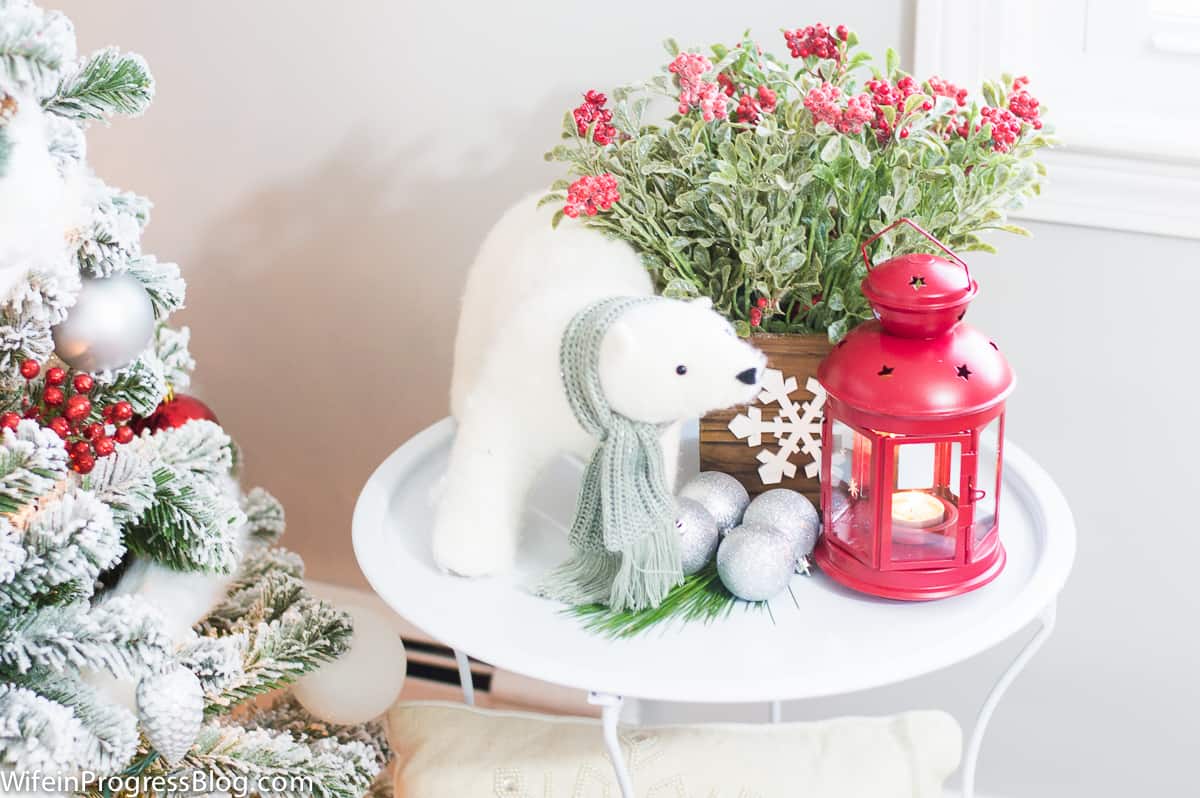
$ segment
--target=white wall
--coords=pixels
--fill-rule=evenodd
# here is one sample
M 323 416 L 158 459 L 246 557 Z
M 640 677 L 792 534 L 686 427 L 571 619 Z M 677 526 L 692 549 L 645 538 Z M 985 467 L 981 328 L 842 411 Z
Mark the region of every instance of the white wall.
M 59 1 L 76 21 L 84 48 L 116 43 L 147 55 L 158 77 L 160 97 L 145 118 L 93 131 L 91 160 L 110 182 L 146 193 L 158 204 L 147 239 L 151 252 L 180 262 L 190 283 L 188 321 L 200 365 L 197 388 L 248 452 L 250 478 L 283 498 L 291 519 L 287 543 L 306 556 L 312 576 L 361 584 L 349 545 L 349 516 L 358 490 L 374 465 L 407 436 L 445 413 L 451 341 L 463 271 L 489 223 L 508 200 L 556 176 L 540 156 L 554 141 L 562 113 L 586 87 L 603 88 L 647 74 L 663 59 L 657 42 L 668 34 L 695 43 L 729 38 L 748 25 L 779 47 L 777 30 L 819 20 L 848 23 L 874 49 L 911 41 L 911 2 L 648 3 L 626 2 L 487 4 L 348 2 L 161 3 L 150 0 Z M 1189 500 L 1200 470 L 1183 452 L 1196 435 L 1186 426 L 1165 430 L 1163 421 L 1182 417 L 1199 386 L 1189 312 L 1200 281 L 1198 243 L 1039 225 L 1036 240 L 1005 240 L 1003 256 L 973 261 L 984 289 L 972 318 L 1000 341 L 1022 377 L 1008 428 L 1059 480 L 1076 512 L 1081 536 L 1077 569 L 1061 604 L 1059 632 L 1002 704 L 984 750 L 979 785 L 988 794 L 1053 798 L 1179 794 L 1196 739 L 1197 605 L 1187 566 L 1200 552 Z M 1013 644 L 952 670 L 889 690 L 789 709 L 791 717 L 942 704 L 968 722 L 988 683 L 1015 650 Z

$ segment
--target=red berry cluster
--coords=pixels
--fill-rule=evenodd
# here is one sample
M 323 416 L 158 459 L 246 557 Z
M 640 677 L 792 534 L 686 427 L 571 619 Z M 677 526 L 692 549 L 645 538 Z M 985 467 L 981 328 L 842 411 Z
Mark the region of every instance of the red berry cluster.
M 754 306 L 749 310 L 749 318 L 751 326 L 758 327 L 762 325 L 764 311 L 769 307 L 769 301 L 767 297 L 759 297 L 756 301 Z
M 804 28 L 791 31 L 784 30 L 785 41 L 793 58 L 806 58 L 813 56 L 824 59 L 840 60 L 842 54 L 838 40 L 845 41 L 850 33 L 844 24 L 836 27 L 836 38 L 826 25 L 818 23 Z
M 23 399 L 24 418 L 36 420 L 59 435 L 66 444 L 72 470 L 84 475 L 94 468 L 96 458 L 110 456 L 115 450 L 115 445 L 129 443 L 135 436 L 128 424 L 133 416 L 133 409 L 129 402 L 121 401 L 104 407 L 102 412 L 103 424 L 90 420 L 94 408 L 89 395 L 95 387 L 93 376 L 78 372 L 69 378 L 63 367 L 46 368 L 41 396 L 36 401 L 27 396 Z M 32 359 L 21 362 L 20 373 L 30 383 L 42 373 L 41 365 Z M 10 410 L 0 415 L 0 427 L 15 430 L 22 416 Z
M 777 104 L 777 94 L 764 84 L 759 86 L 756 91 L 756 96 L 747 92 L 741 96 L 736 111 L 737 121 L 752 125 L 757 125 L 761 118 L 761 113 L 773 113 Z
M 935 96 L 945 96 L 954 100 L 959 107 L 965 106 L 968 94 L 967 90 L 959 87 L 952 83 L 938 76 L 934 76 L 929 78 L 927 82 L 930 92 Z
M 990 123 L 992 127 L 992 145 L 994 150 L 998 152 L 1008 152 L 1021 132 L 1021 120 L 1009 109 L 986 106 L 979 110 L 983 123 Z
M 1022 76 L 1015 79 L 1012 85 L 1012 93 L 1008 100 L 1008 108 L 1015 116 L 1028 123 L 1035 129 L 1041 129 L 1043 124 L 1039 117 L 1039 101 L 1024 88 L 1030 82 L 1028 77 Z
M 596 176 L 588 175 L 579 178 L 569 186 L 566 201 L 563 210 L 565 215 L 575 219 L 582 213 L 593 217 L 598 211 L 610 209 L 620 198 L 616 179 L 611 173 L 604 173 Z
M 584 95 L 584 102 L 573 110 L 573 115 L 579 136 L 586 136 L 589 127 L 594 123 L 593 139 L 595 143 L 604 146 L 610 143 L 616 138 L 617 132 L 615 127 L 611 123 L 612 111 L 603 107 L 608 102 L 605 94 L 590 89 Z
M 718 74 L 717 81 L 721 91 L 728 97 L 733 97 L 736 92 L 736 87 L 732 78 L 726 73 L 723 72 Z
M 900 125 L 905 103 L 909 97 L 919 92 L 919 87 L 911 76 L 906 75 L 899 78 L 894 85 L 884 79 L 874 79 L 867 81 L 866 87 L 871 93 L 875 118 L 872 124 L 881 142 L 892 134 L 894 127 L 889 123 L 883 109 L 886 105 L 895 108 L 895 124 L 900 127 L 899 136 L 905 139 L 908 135 L 908 129 Z M 928 100 L 922 104 L 922 110 L 930 110 L 933 106 L 932 101 Z

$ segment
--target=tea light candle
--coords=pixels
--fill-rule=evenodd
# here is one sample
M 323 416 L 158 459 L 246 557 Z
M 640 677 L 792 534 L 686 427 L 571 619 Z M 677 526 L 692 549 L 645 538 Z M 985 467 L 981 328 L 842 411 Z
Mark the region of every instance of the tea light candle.
M 893 493 L 891 517 L 894 525 L 908 528 L 921 529 L 937 526 L 945 520 L 946 510 L 944 503 L 937 497 L 919 490 L 910 490 Z

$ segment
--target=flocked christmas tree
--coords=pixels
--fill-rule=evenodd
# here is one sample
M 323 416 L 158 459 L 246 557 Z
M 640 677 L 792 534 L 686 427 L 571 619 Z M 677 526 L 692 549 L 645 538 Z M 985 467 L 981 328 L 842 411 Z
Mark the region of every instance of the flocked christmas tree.
M 183 306 L 185 285 L 176 266 L 141 252 L 140 237 L 150 215 L 147 199 L 105 185 L 86 167 L 84 132 L 90 122 L 142 113 L 152 98 L 154 83 L 143 59 L 111 49 L 77 58 L 73 28 L 65 17 L 19 0 L 0 0 L 0 439 L 0 775 L 161 774 L 188 771 L 245 778 L 252 792 L 361 796 L 382 766 L 382 746 L 373 727 L 338 727 L 313 720 L 294 700 L 256 701 L 343 652 L 351 631 L 348 617 L 305 591 L 300 559 L 275 545 L 284 525 L 282 507 L 260 488 L 243 495 L 236 484 L 240 452 L 202 404 L 171 392 L 186 389 L 189 379 L 188 330 L 167 327 L 168 316 Z M 269 787 L 274 775 L 306 778 L 309 789 Z M 4 793 L 21 790 L 23 782 L 10 782 Z M 104 792 L 97 782 L 82 789 Z

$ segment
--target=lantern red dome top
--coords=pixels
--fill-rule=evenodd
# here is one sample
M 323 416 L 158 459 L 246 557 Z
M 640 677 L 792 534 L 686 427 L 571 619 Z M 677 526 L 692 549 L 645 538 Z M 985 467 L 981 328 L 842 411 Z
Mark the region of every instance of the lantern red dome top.
M 908 420 L 937 419 L 986 411 L 1004 401 L 1015 385 L 1015 376 L 993 340 L 961 320 L 978 289 L 965 263 L 909 220 L 902 219 L 941 247 L 954 261 L 927 254 L 902 255 L 871 268 L 863 281 L 862 290 L 878 317 L 852 331 L 821 364 L 817 377 L 828 393 L 842 402 L 867 414 Z M 862 246 L 865 260 L 867 252 L 871 239 Z

